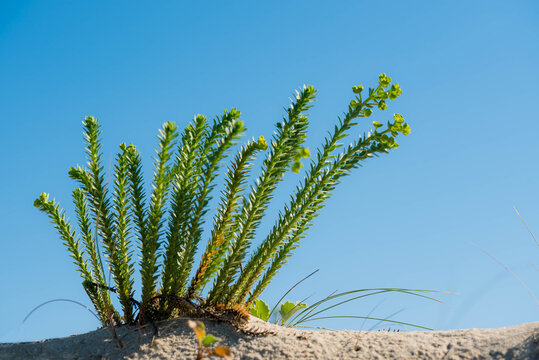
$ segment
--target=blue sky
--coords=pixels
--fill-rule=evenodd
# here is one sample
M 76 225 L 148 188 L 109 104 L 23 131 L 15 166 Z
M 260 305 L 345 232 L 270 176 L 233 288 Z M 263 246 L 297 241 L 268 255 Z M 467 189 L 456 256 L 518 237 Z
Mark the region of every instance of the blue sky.
M 369 161 L 342 182 L 293 257 L 261 297 L 272 305 L 292 284 L 316 269 L 321 270 L 288 296 L 292 300 L 323 298 L 331 292 L 373 287 L 400 287 L 443 290 L 459 293 L 440 297 L 447 305 L 404 296 L 391 295 L 345 305 L 333 314 L 365 315 L 380 303 L 373 315 L 384 317 L 404 308 L 395 318 L 439 329 L 506 326 L 538 320 L 539 306 L 510 274 L 471 244 L 476 243 L 508 266 L 539 296 L 539 250 L 513 210 L 515 205 L 532 229 L 539 233 L 538 101 L 539 95 L 539 5 L 533 1 L 382 2 L 350 1 L 196 2 L 144 2 L 2 1 L 0 5 L 0 141 L 2 205 L 0 209 L 1 341 L 19 341 L 69 335 L 95 329 L 99 324 L 86 310 L 69 303 L 57 303 L 41 308 L 20 328 L 21 321 L 32 308 L 49 299 L 66 298 L 89 304 L 70 259 L 47 218 L 31 205 L 40 192 L 48 192 L 62 204 L 73 218 L 70 194 L 75 185 L 67 176 L 68 167 L 85 163 L 81 122 L 86 114 L 98 117 L 102 124 L 105 159 L 111 159 L 121 141 L 135 143 L 144 156 L 145 176 L 150 179 L 157 132 L 163 122 L 171 120 L 183 127 L 197 112 L 212 117 L 226 108 L 238 107 L 248 129 L 247 136 L 271 135 L 293 90 L 307 83 L 319 89 L 317 103 L 310 113 L 309 147 L 314 150 L 345 109 L 354 84 L 374 85 L 382 71 L 401 84 L 404 94 L 385 111 L 372 119 L 386 122 L 394 111 L 403 114 L 412 127 L 412 134 L 400 141 L 401 147 L 389 155 Z M 259 242 L 301 176 L 290 173 L 278 191 L 257 238 Z M 336 328 L 361 329 L 361 321 L 333 320 L 318 325 Z

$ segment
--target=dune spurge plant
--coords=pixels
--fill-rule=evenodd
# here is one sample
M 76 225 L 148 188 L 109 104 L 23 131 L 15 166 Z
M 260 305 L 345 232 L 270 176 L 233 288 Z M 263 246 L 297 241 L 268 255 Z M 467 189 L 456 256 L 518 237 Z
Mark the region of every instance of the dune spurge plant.
M 141 313 L 152 319 L 165 319 L 197 309 L 246 309 L 256 300 L 297 247 L 340 180 L 368 159 L 398 148 L 396 136 L 410 134 L 410 128 L 399 113 L 384 125 L 374 120 L 369 131 L 353 138 L 349 145 L 342 144 L 361 119 L 370 117 L 376 109 L 386 110 L 390 101 L 395 99 L 403 92 L 386 74 L 381 74 L 376 87 L 366 90 L 360 85 L 353 87 L 354 96 L 343 115 L 317 150 L 289 203 L 285 204 L 269 234 L 257 242 L 257 231 L 276 189 L 288 171 L 300 172 L 304 158 L 310 157 L 309 149 L 304 147 L 309 121 L 306 113 L 315 99 L 316 91 L 312 86 L 304 86 L 296 93 L 282 121 L 278 123 L 271 141 L 267 142 L 263 136 L 247 141 L 236 150 L 238 141 L 246 131 L 238 110 L 225 111 L 211 122 L 199 114 L 181 132 L 173 122 L 165 123 L 159 133 L 159 142 L 150 193 L 146 193 L 141 164 L 141 155 L 133 144 L 121 144 L 116 158 L 112 186 L 106 186 L 100 138 L 100 125 L 95 117 L 87 117 L 83 122 L 88 167 L 72 167 L 68 175 L 80 185 L 73 192 L 79 231 L 75 230 L 57 202 L 44 193 L 35 201 L 35 205 L 49 216 L 73 259 L 83 279 L 83 286 L 104 325 L 130 324 L 143 320 Z M 208 210 L 219 172 L 232 150 L 236 149 L 225 172 L 225 181 L 208 236 L 208 242 L 197 265 L 194 258 L 201 241 Z M 253 161 L 263 152 L 267 152 L 256 180 L 250 184 L 250 172 Z M 142 282 L 140 300 L 135 300 L 134 273 L 138 268 Z M 118 294 L 121 311 L 114 308 L 111 298 L 111 291 Z

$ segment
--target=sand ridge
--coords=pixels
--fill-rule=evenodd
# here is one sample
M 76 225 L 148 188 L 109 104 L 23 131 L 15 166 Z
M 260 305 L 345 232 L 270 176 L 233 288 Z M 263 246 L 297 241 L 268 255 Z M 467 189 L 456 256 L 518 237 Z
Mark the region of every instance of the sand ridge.
M 321 331 L 290 329 L 267 323 L 252 317 L 242 332 L 226 322 L 204 319 L 208 332 L 223 339 L 220 344 L 227 345 L 232 349 L 235 359 L 446 359 L 539 359 L 539 321 L 510 327 L 490 329 L 472 329 L 440 331 L 383 332 L 353 331 L 349 330 L 335 331 Z M 100 329 L 89 333 L 62 338 L 23 343 L 0 344 L 0 359 L 191 359 L 195 359 L 196 341 L 192 330 L 188 328 L 186 317 L 157 323 L 160 335 L 152 341 L 153 333 L 151 326 L 146 326 L 141 329 L 134 327 L 117 327 L 117 333 L 124 346 L 120 349 L 116 347 L 109 329 Z

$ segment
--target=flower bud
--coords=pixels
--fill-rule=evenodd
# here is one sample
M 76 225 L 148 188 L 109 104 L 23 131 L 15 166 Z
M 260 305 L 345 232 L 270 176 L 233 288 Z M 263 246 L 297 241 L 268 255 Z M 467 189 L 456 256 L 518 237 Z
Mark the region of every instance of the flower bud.
M 292 166 L 292 171 L 295 173 L 299 173 L 300 170 L 303 166 L 304 165 L 300 162 L 295 162 Z
M 317 93 L 316 92 L 315 88 L 311 85 L 310 85 L 306 87 L 305 86 L 305 91 L 311 94 Z
M 268 146 L 266 141 L 263 135 L 258 138 L 258 145 L 261 150 L 266 150 Z
M 229 115 L 234 119 L 238 119 L 240 117 L 241 113 L 240 111 L 235 108 L 233 108 L 229 111 Z
M 391 82 L 391 78 L 385 75 L 387 74 L 383 73 L 379 75 L 379 84 L 381 87 L 385 87 L 389 86 Z
M 384 100 L 388 98 L 390 93 L 382 89 L 379 89 L 376 93 L 375 98 L 379 99 L 380 100 Z
M 372 114 L 372 110 L 368 108 L 367 108 L 363 110 L 363 113 L 364 117 L 370 117 Z
M 380 100 L 382 101 L 379 101 L 378 106 L 379 109 L 381 110 L 385 110 L 387 109 L 387 105 L 384 100 Z
M 363 85 L 352 86 L 352 90 L 355 94 L 359 94 L 361 93 L 363 89 Z
M 382 125 L 381 123 L 377 121 L 373 121 L 373 123 L 372 123 L 375 128 L 378 128 L 382 126 Z
M 301 151 L 301 157 L 304 158 L 310 158 L 311 155 L 310 152 L 309 148 L 303 148 Z
M 400 87 L 398 83 L 392 85 L 390 90 L 389 93 L 389 97 L 391 100 L 395 100 L 396 98 L 402 94 L 402 89 L 401 91 Z
M 405 136 L 410 134 L 411 133 L 411 129 L 409 125 L 406 123 L 405 122 L 402 132 L 404 136 L 405 134 Z
M 404 121 L 404 120 L 403 116 L 397 113 L 394 114 L 394 119 L 396 123 L 403 123 Z

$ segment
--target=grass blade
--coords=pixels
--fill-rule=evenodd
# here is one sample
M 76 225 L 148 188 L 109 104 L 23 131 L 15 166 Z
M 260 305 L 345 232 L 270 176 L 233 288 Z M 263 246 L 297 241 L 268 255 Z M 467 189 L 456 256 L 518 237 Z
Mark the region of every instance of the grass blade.
M 314 318 L 305 321 L 313 321 L 325 319 L 346 318 L 353 318 L 360 319 L 375 320 L 384 321 L 396 324 L 404 325 L 414 327 L 431 331 L 435 330 L 434 329 L 410 323 L 393 320 L 380 318 L 373 317 L 359 316 L 348 316 L 344 315 L 346 316 L 330 316 Z
M 269 316 L 270 317 L 284 298 L 297 286 L 310 277 L 319 271 L 319 269 L 316 270 L 302 279 L 291 287 L 276 303 L 274 307 L 271 310 Z
M 538 246 L 539 246 L 539 242 L 522 217 L 516 208 L 517 207 L 513 207 L 514 210 L 532 237 L 537 245 Z
M 537 305 L 539 306 L 539 301 L 531 291 L 519 277 L 509 269 L 509 268 L 496 258 L 478 245 L 474 243 L 471 244 L 473 245 L 486 255 L 505 269 L 509 274 L 515 278 L 528 293 L 532 298 Z
M 49 300 L 33 308 L 25 317 L 22 321 L 20 325 L 22 327 L 29 317 L 36 311 L 40 308 L 48 304 L 55 302 L 69 302 L 74 303 L 84 308 L 89 312 L 100 322 L 101 322 L 101 320 L 98 315 L 85 305 L 77 301 L 69 299 L 52 299 L 54 300 Z

